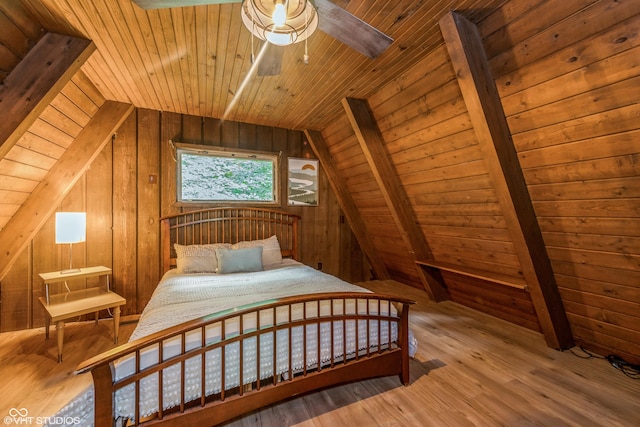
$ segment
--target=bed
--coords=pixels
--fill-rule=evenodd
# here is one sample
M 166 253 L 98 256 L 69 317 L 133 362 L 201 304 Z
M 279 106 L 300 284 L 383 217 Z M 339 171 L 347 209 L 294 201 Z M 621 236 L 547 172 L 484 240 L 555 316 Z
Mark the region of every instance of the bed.
M 298 262 L 298 216 L 281 211 L 253 208 L 214 208 L 162 218 L 162 279 L 144 310 L 129 342 L 86 361 L 77 368 L 76 373 L 91 373 L 94 384 L 56 414 L 58 420 L 70 420 L 70 424 L 105 426 L 121 425 L 217 425 L 262 407 L 305 393 L 348 382 L 396 374 L 404 385 L 409 383 L 409 344 L 408 311 L 412 301 L 392 296 L 375 294 L 304 265 Z

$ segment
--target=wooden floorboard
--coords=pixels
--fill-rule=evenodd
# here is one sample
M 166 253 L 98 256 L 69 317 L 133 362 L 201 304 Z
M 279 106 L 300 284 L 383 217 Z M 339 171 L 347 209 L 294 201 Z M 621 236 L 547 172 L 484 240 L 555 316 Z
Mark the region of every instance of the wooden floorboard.
M 422 291 L 390 281 L 382 282 L 367 282 L 366 287 L 376 291 L 401 294 L 419 301 L 411 310 L 410 326 L 420 344 L 415 359 L 411 361 L 411 385 L 403 387 L 397 377 L 388 377 L 336 387 L 275 405 L 228 423 L 226 427 L 265 426 L 304 426 L 325 427 L 343 426 L 618 426 L 640 425 L 640 381 L 630 379 L 601 359 L 581 359 L 569 351 L 559 352 L 546 346 L 542 335 L 451 302 L 430 303 Z M 64 362 L 56 364 L 55 336 L 45 342 L 43 328 L 0 334 L 0 375 L 3 380 L 0 390 L 0 416 L 7 416 L 12 408 L 26 408 L 32 417 L 50 415 L 91 379 L 85 376 L 73 376 L 73 370 L 82 360 L 113 347 L 111 320 L 101 320 L 98 326 L 91 322 L 69 323 L 65 330 Z M 135 327 L 134 323 L 121 325 L 121 339 L 126 340 Z
M 91 383 L 91 375 L 74 375 L 73 371 L 82 361 L 114 347 L 113 338 L 113 319 L 103 319 L 96 325 L 94 321 L 65 323 L 63 355 L 63 363 L 57 363 L 56 328 L 52 326 L 49 340 L 45 340 L 44 327 L 24 331 L 0 333 L 0 376 L 3 380 L 0 389 L 0 417 L 8 416 L 12 408 L 27 410 L 30 417 L 43 417 L 52 415 L 81 390 Z M 120 342 L 126 342 L 137 324 L 121 322 L 119 333 Z

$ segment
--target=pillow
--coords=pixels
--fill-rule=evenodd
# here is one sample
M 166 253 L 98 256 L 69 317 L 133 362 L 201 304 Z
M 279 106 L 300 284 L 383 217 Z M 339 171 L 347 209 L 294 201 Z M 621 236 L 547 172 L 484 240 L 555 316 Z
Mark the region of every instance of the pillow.
M 263 271 L 262 256 L 263 250 L 262 246 L 257 246 L 255 247 L 235 249 L 219 248 L 216 251 L 218 262 L 218 266 L 217 273 L 223 274 L 230 273 Z
M 177 258 L 177 272 L 182 273 L 215 273 L 218 266 L 216 251 L 217 248 L 227 248 L 232 245 L 226 243 L 199 245 L 181 245 L 176 243 L 174 246 Z
M 247 241 L 238 242 L 232 246 L 233 249 L 255 247 L 260 246 L 263 248 L 262 257 L 262 263 L 264 267 L 270 266 L 274 264 L 282 264 L 282 259 L 281 248 L 277 236 L 274 235 L 267 239 Z

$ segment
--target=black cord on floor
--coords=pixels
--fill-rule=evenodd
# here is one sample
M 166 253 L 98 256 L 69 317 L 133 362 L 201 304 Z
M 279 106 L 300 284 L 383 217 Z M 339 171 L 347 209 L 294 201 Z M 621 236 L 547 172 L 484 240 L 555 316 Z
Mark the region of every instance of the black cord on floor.
M 591 352 L 580 346 L 579 348 L 582 353 L 577 353 L 572 349 L 568 350 L 577 357 L 584 359 L 605 359 L 615 368 L 619 370 L 624 374 L 630 378 L 635 379 L 640 379 L 640 365 L 635 365 L 628 362 L 618 356 L 611 354 L 605 357 L 600 356 Z
M 619 370 L 624 374 L 630 378 L 635 379 L 640 379 L 640 365 L 634 365 L 615 355 L 608 355 L 606 358 L 613 367 Z
M 585 354 L 579 354 L 577 353 L 572 349 L 569 351 L 577 357 L 584 359 L 588 359 L 595 358 L 600 359 L 604 359 L 606 358 L 592 353 L 585 349 L 584 347 L 580 346 L 580 350 Z

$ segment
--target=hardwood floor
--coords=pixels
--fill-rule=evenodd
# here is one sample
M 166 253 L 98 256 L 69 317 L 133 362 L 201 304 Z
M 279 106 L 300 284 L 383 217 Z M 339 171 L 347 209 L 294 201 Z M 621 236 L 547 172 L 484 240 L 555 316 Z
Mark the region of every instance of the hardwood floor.
M 52 326 L 49 340 L 45 340 L 44 327 L 24 331 L 0 333 L 0 376 L 2 383 L 0 390 L 0 420 L 9 415 L 12 409 L 26 409 L 30 417 L 40 417 L 51 416 L 81 390 L 91 383 L 91 375 L 73 375 L 74 369 L 84 360 L 114 347 L 113 338 L 113 319 L 103 319 L 96 326 L 94 321 L 65 323 L 63 355 L 63 363 L 57 363 L 56 328 Z M 136 324 L 121 322 L 119 333 L 120 342 L 127 342 Z
M 399 292 L 419 302 L 411 308 L 410 324 L 420 344 L 415 359 L 411 361 L 411 384 L 405 388 L 396 377 L 381 378 L 329 389 L 266 408 L 229 423 L 226 427 L 265 426 L 512 426 L 640 426 L 640 381 L 629 378 L 600 358 L 582 359 L 568 351 L 559 352 L 546 347 L 543 337 L 536 333 L 450 302 L 436 304 L 428 302 L 422 292 L 390 282 L 369 282 L 365 285 L 372 290 L 389 293 Z M 4 382 L 0 390 L 0 416 L 7 416 L 12 408 L 26 408 L 32 417 L 51 415 L 72 395 L 90 381 L 89 377 L 72 375 L 74 367 L 84 359 L 112 347 L 112 322 L 103 319 L 96 328 L 93 322 L 69 323 L 65 330 L 64 362 L 57 365 L 55 338 L 45 341 L 43 329 L 0 334 L 0 375 Z M 122 340 L 127 340 L 136 324 L 122 324 L 120 333 Z

